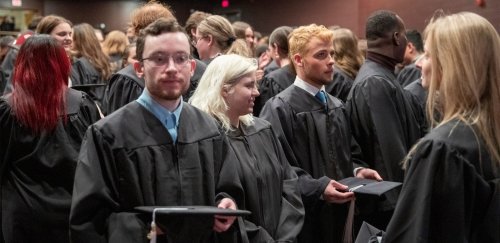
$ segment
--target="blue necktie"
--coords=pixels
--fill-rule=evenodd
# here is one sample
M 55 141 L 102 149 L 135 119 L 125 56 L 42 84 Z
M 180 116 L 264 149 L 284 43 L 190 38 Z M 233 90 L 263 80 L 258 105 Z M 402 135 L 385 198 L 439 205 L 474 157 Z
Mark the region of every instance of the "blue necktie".
M 167 117 L 166 122 L 168 131 L 170 134 L 175 144 L 177 137 L 176 121 L 175 114 L 172 113 L 171 115 Z
M 327 102 L 325 93 L 323 92 L 325 91 L 320 90 L 315 96 L 322 104 L 326 105 Z

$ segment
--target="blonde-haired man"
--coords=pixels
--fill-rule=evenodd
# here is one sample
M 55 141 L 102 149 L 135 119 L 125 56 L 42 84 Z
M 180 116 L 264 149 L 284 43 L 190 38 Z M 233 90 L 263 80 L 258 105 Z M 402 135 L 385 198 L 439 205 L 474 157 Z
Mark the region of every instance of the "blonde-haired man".
M 325 85 L 332 81 L 333 73 L 333 33 L 325 27 L 313 24 L 295 29 L 289 36 L 289 54 L 297 75 L 293 84 L 282 92 L 268 101 L 261 112 L 261 116 L 271 122 L 292 165 L 297 167 L 296 171 L 299 176 L 299 184 L 306 209 L 306 217 L 304 227 L 299 237 L 299 242 L 341 242 L 347 214 L 347 203 L 354 198 L 353 192 L 345 192 L 347 187 L 335 181 L 353 175 L 353 158 L 351 154 L 351 145 L 356 144 L 352 139 L 348 119 L 341 101 L 325 92 Z M 366 170 L 361 176 L 377 179 L 381 179 L 374 170 Z

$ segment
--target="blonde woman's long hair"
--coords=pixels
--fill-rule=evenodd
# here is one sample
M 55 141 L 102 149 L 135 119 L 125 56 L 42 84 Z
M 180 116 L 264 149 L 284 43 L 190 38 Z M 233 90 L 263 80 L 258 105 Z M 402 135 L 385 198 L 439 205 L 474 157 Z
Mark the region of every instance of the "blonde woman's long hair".
M 474 13 L 462 12 L 447 16 L 435 18 L 425 29 L 427 55 L 431 58 L 431 64 L 432 72 L 427 103 L 427 113 L 433 127 L 439 126 L 452 120 L 457 119 L 475 127 L 480 136 L 484 141 L 497 167 L 500 167 L 500 41 L 498 33 L 492 25 L 484 18 Z M 440 111 L 439 120 L 434 119 L 436 110 Z
M 229 54 L 216 57 L 207 67 L 192 97 L 190 98 L 189 103 L 219 120 L 224 130 L 228 131 L 232 130 L 230 120 L 226 113 L 229 108 L 222 94 L 223 90 L 230 90 L 244 77 L 250 75 L 255 75 L 257 68 L 257 64 L 253 59 L 234 54 Z M 252 114 L 248 114 L 240 117 L 240 122 L 246 125 L 249 125 L 253 123 L 253 118 Z

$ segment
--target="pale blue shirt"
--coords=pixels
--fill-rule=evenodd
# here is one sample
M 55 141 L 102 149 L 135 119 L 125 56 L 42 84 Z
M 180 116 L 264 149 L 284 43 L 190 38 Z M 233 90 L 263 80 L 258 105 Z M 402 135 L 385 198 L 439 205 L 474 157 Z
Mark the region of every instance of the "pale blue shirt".
M 168 110 L 153 99 L 147 90 L 148 89 L 144 89 L 141 95 L 136 101 L 153 114 L 156 118 L 160 120 L 171 136 L 175 144 L 176 143 L 177 137 L 177 131 L 179 122 L 179 118 L 182 110 L 183 104 L 182 97 L 179 99 L 181 100 L 177 108 L 172 112 Z

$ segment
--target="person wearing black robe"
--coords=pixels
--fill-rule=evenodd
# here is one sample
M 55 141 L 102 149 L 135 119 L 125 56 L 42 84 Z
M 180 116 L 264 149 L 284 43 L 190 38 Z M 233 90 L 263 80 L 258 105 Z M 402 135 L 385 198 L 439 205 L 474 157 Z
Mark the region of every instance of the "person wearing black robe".
M 112 74 L 106 85 L 104 97 L 103 102 L 103 110 L 104 114 L 110 114 L 116 110 L 129 103 L 135 100 L 139 97 L 143 90 L 145 85 L 142 78 L 138 77 L 134 69 L 133 65 L 129 65 L 116 73 Z
M 237 203 L 240 209 L 250 210 L 252 214 L 244 217 L 243 224 L 239 226 L 244 228 L 250 242 L 295 242 L 303 224 L 305 213 L 297 183 L 298 179 L 296 174 L 290 165 L 277 138 L 270 125 L 267 121 L 252 116 L 253 102 L 258 95 L 256 77 L 257 66 L 252 59 L 232 54 L 220 56 L 214 59 L 208 67 L 199 84 L 199 88 L 192 97 L 190 103 L 213 116 L 217 119 L 228 136 L 230 145 L 236 156 L 238 173 L 244 192 L 244 200 Z
M 0 96 L 3 94 L 8 94 L 12 92 L 12 75 L 14 71 L 14 67 L 20 46 L 24 43 L 26 39 L 30 37 L 34 34 L 34 30 L 27 30 L 19 35 L 15 41 L 15 42 L 10 45 L 5 57 L 0 66 L 0 68 L 5 76 L 5 82 L 2 89 L 0 89 Z
M 325 87 L 326 92 L 327 92 L 331 95 L 339 99 L 343 102 L 346 102 L 348 95 L 353 84 L 354 80 L 348 76 L 345 72 L 338 68 L 335 68 L 333 79 L 333 81 Z
M 190 75 L 194 72 L 195 61 L 189 58 L 190 50 L 188 38 L 183 29 L 175 20 L 160 18 L 141 31 L 137 41 L 137 50 L 139 62 L 134 64 L 140 75 L 144 76 L 146 88 L 138 99 L 117 110 L 89 128 L 82 146 L 76 171 L 70 219 L 71 240 L 75 243 L 84 242 L 146 242 L 150 218 L 133 211 L 135 206 L 180 206 L 205 205 L 236 209 L 235 201 L 241 200 L 242 191 L 233 162 L 234 155 L 228 146 L 227 140 L 212 117 L 182 101 L 182 94 L 188 88 Z M 193 220 L 190 224 L 198 224 L 194 229 L 181 218 L 167 222 L 165 228 L 159 227 L 167 236 L 175 242 L 213 242 L 212 224 L 215 231 L 220 232 L 228 230 L 235 218 L 216 216 L 215 221 Z
M 415 62 L 406 66 L 398 73 L 397 78 L 397 82 L 403 87 L 405 87 L 414 81 L 420 78 L 421 74 L 421 72 L 419 68 L 417 68 Z
M 473 127 L 458 120 L 453 120 L 434 129 L 425 137 L 419 143 L 408 163 L 407 173 L 396 209 L 384 237 L 384 242 L 497 242 L 500 238 L 498 233 L 500 217 L 500 173 L 494 167 L 493 159 L 487 150 L 484 142 L 480 141 L 477 136 L 478 132 Z
M 333 81 L 325 87 L 325 88 L 328 93 L 341 100 L 345 103 L 355 78 L 360 68 L 364 61 L 364 56 L 359 49 L 358 44 L 358 40 L 355 34 L 350 29 L 344 28 L 336 28 L 333 30 L 334 34 L 334 38 L 333 43 L 335 51 L 334 56 L 335 61 L 334 68 L 334 74 Z
M 86 92 L 96 103 L 101 109 L 104 93 L 105 87 L 106 87 L 102 76 L 94 66 L 89 62 L 88 58 L 82 56 L 81 58 L 76 58 L 72 65 L 72 68 L 70 77 L 71 83 L 71 87 L 78 90 Z
M 422 111 L 425 111 L 426 107 L 427 95 L 427 90 L 422 86 L 422 82 L 421 78 L 418 78 L 418 79 L 411 83 L 405 87 L 404 86 L 404 90 L 411 94 Z
M 362 160 L 366 163 L 363 167 L 371 168 L 379 172 L 383 180 L 402 182 L 404 173 L 401 167 L 401 162 L 410 149 L 423 133 L 419 118 L 405 92 L 397 81 L 394 72 L 395 64 L 402 62 L 406 46 L 405 29 L 403 21 L 395 13 L 383 10 L 372 13 L 366 23 L 366 35 L 368 43 L 367 59 L 357 74 L 346 104 L 351 123 L 352 133 L 361 148 Z M 360 226 L 363 220 L 380 229 L 385 229 L 395 207 L 399 192 L 398 188 L 385 194 L 386 200 L 379 202 L 367 203 L 363 206 L 360 201 L 361 212 L 356 228 Z
M 254 115 L 259 115 L 263 107 L 268 100 L 287 88 L 288 87 L 293 84 L 293 82 L 295 79 L 295 71 L 294 73 L 293 68 L 290 64 L 282 67 L 278 69 L 273 71 L 266 76 L 262 79 L 259 85 L 259 91 L 260 95 L 256 98 L 254 110 Z
M 138 98 L 144 89 L 145 85 L 143 77 L 140 77 L 135 73 L 133 65 L 129 65 L 111 76 L 105 89 L 103 105 L 103 112 L 105 115 L 110 114 L 115 111 Z M 162 18 L 175 18 L 168 5 L 154 1 L 150 1 L 150 2 L 134 10 L 131 16 L 131 22 L 135 35 L 138 36 L 141 30 L 146 27 L 157 19 Z M 186 102 L 195 89 L 206 67 L 204 63 L 195 59 L 196 63 L 196 68 L 194 74 L 190 78 L 190 83 L 188 88 L 182 96 Z
M 265 76 L 274 71 L 280 68 L 280 67 L 276 62 L 275 60 L 271 61 L 264 69 L 264 76 Z
M 265 73 L 264 78 L 259 83 L 259 91 L 260 95 L 255 98 L 254 115 L 258 116 L 263 107 L 268 100 L 292 84 L 296 75 L 289 57 L 288 35 L 294 30 L 288 26 L 281 26 L 273 30 L 273 31 L 269 37 L 269 52 L 273 59 L 271 63 L 275 63 L 279 68 L 270 72 Z
M 297 73 L 294 83 L 286 89 L 269 100 L 262 110 L 260 116 L 270 122 L 276 133 L 287 158 L 291 165 L 296 167 L 296 172 L 299 177 L 299 185 L 306 212 L 304 225 L 297 242 L 341 242 L 346 221 L 348 205 L 344 203 L 352 200 L 354 195 L 347 192 L 345 186 L 334 181 L 353 176 L 353 157 L 351 147 L 355 148 L 356 143 L 352 138 L 347 114 L 341 101 L 329 94 L 325 94 L 324 85 L 332 81 L 334 60 L 331 55 L 333 51 L 333 33 L 323 26 L 311 25 L 297 28 L 290 34 L 289 41 L 293 64 Z M 373 178 L 379 175 L 372 170 L 366 168 L 359 176 L 372 173 L 369 177 Z M 326 100 L 320 100 L 314 95 L 323 92 Z M 302 42 L 295 36 L 304 36 L 308 37 L 307 41 Z M 321 33 L 316 36 L 309 33 Z M 301 49 L 306 53 L 299 53 Z
M 500 122 L 498 100 L 500 96 L 499 82 L 500 64 L 500 41 L 497 31 L 491 23 L 480 15 L 468 11 L 436 18 L 426 28 L 426 53 L 421 65 L 422 71 L 422 83 L 429 88 L 428 107 L 428 115 L 432 120 L 433 129 L 412 149 L 405 161 L 406 174 L 402 190 L 392 219 L 389 224 L 383 241 L 388 243 L 397 242 L 468 242 L 472 243 L 493 242 L 500 242 Z
M 271 241 L 286 242 L 294 242 L 302 228 L 305 213 L 297 183 L 298 178 L 288 161 L 269 123 L 263 119 L 255 118 L 253 125 L 240 124 L 240 128 L 228 133 L 230 145 L 239 161 L 238 173 L 245 193 L 245 201 L 239 205 L 241 209 L 246 209 L 253 213 L 245 219 L 245 229 L 251 242 L 267 242 Z
M 18 242 L 69 243 L 69 217 L 75 171 L 79 151 L 86 129 L 100 118 L 97 107 L 88 95 L 67 87 L 70 64 L 63 47 L 59 45 L 52 37 L 44 35 L 30 37 L 20 49 L 16 69 L 13 92 L 0 98 L 0 166 L 1 192 L 0 197 L 1 207 L 0 240 L 5 243 Z M 27 73 L 42 67 L 46 72 L 36 76 L 34 81 Z M 50 117 L 48 110 L 56 110 L 60 107 L 59 113 L 52 113 L 56 119 L 52 120 L 53 128 L 44 118 Z M 34 119 L 21 119 L 32 111 Z M 57 95 L 61 97 L 60 103 L 55 105 L 54 100 Z M 31 88 L 33 84 L 41 87 Z M 58 51 L 59 57 L 53 56 Z M 22 105 L 32 107 L 27 109 Z
M 397 80 L 403 88 L 405 87 L 414 81 L 421 77 L 421 73 L 420 68 L 415 64 L 422 58 L 422 54 L 424 51 L 422 38 L 420 33 L 416 30 L 407 30 L 406 32 L 407 42 L 407 46 L 405 52 L 404 59 L 402 63 L 404 65 L 403 69 L 398 72 L 397 76 Z

